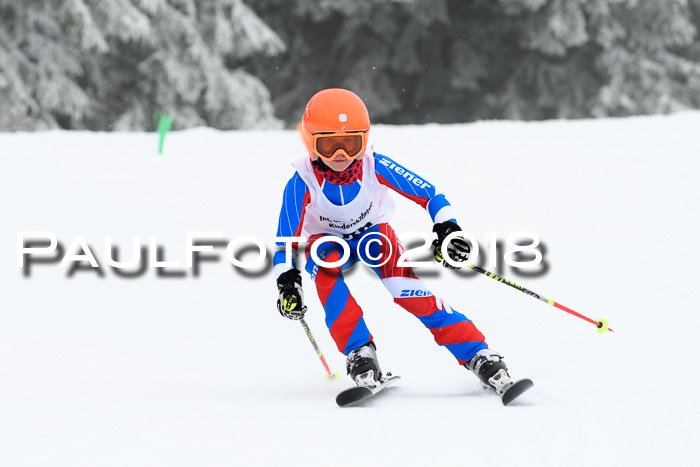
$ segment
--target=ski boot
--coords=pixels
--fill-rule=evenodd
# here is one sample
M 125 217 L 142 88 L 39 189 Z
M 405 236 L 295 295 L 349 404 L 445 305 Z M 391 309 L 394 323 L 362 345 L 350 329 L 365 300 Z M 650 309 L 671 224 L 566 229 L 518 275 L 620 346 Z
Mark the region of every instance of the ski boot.
M 376 351 L 376 346 L 372 340 L 370 342 L 352 351 L 348 355 L 346 365 L 347 372 L 358 386 L 373 388 L 382 382 L 382 374 L 377 360 Z
M 486 348 L 476 353 L 468 363 L 464 364 L 465 367 L 476 375 L 488 389 L 493 389 L 498 395 L 502 395 L 513 385 L 513 381 L 508 374 L 507 367 L 500 354 L 490 349 Z

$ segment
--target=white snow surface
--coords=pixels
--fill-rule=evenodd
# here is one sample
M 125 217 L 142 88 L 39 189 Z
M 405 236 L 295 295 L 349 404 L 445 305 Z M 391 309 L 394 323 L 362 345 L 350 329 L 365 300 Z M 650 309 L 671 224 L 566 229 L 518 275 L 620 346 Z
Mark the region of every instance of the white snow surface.
M 156 236 L 169 261 L 183 262 L 186 230 L 222 231 L 227 240 L 250 234 L 272 244 L 284 186 L 293 172 L 290 163 L 304 153 L 295 131 L 222 132 L 204 128 L 170 133 L 159 157 L 155 134 L 61 132 L 0 134 L 0 466 L 355 466 L 359 465 L 444 466 L 692 466 L 698 462 L 700 321 L 697 301 L 700 224 L 700 112 L 623 119 L 538 122 L 483 122 L 462 125 L 374 126 L 374 148 L 415 170 L 445 193 L 459 214 L 458 222 L 487 248 L 486 232 L 495 231 L 500 240 L 513 231 L 529 230 L 541 235 L 549 270 L 529 278 L 506 266 L 502 275 L 594 319 L 607 318 L 615 333 L 598 334 L 594 326 L 482 275 L 421 271 L 430 289 L 475 322 L 493 348 L 504 354 L 513 378 L 531 377 L 536 386 L 507 408 L 431 338 L 420 322 L 396 305 L 370 270 L 358 264 L 346 278 L 376 339 L 381 367 L 403 377 L 397 388 L 366 407 L 338 409 L 334 395 L 351 384 L 344 372 L 344 360 L 326 330 L 322 309 L 308 275 L 304 273 L 309 325 L 339 380 L 327 383 L 320 363 L 299 324 L 280 317 L 275 308 L 276 289 L 271 269 L 248 276 L 222 259 L 202 264 L 200 278 L 160 278 L 152 268 L 136 279 L 121 279 L 106 264 L 103 239 L 110 235 L 126 259 L 133 252 L 133 236 Z M 85 236 L 105 276 L 79 269 L 71 279 L 58 263 L 33 265 L 30 278 L 17 265 L 17 231 L 52 231 L 66 248 L 75 236 Z M 431 231 L 431 219 L 418 205 L 397 196 L 396 232 Z

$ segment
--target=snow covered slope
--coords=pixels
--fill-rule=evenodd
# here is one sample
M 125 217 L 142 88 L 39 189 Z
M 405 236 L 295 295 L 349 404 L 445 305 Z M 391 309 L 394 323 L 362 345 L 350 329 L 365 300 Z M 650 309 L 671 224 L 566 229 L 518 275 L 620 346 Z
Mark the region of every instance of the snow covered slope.
M 198 277 L 188 268 L 182 277 L 159 277 L 153 268 L 132 279 L 120 278 L 106 263 L 104 240 L 109 235 L 125 259 L 133 253 L 133 236 L 156 237 L 168 260 L 183 262 L 186 230 L 222 231 L 227 239 L 250 234 L 272 244 L 283 188 L 302 149 L 295 131 L 223 132 L 201 129 L 168 134 L 164 155 L 158 156 L 154 134 L 45 133 L 0 135 L 0 466 L 256 466 L 452 465 L 545 466 L 696 465 L 699 411 L 697 270 L 700 215 L 699 112 L 671 116 L 571 122 L 485 122 L 467 125 L 373 128 L 375 148 L 420 173 L 445 193 L 458 210 L 460 224 L 477 238 L 488 254 L 488 231 L 503 241 L 510 232 L 530 229 L 543 239 L 547 272 L 528 277 L 506 266 L 502 275 L 593 318 L 607 318 L 615 333 L 598 334 L 593 326 L 483 276 L 438 270 L 421 272 L 432 290 L 473 320 L 506 358 L 514 377 L 532 377 L 536 386 L 509 408 L 482 391 L 476 379 L 453 361 L 416 319 L 397 307 L 368 270 L 358 264 L 347 278 L 376 339 L 383 368 L 403 376 L 397 389 L 366 408 L 338 409 L 333 398 L 349 381 L 324 382 L 323 370 L 299 324 L 279 317 L 274 306 L 276 292 L 271 270 L 245 272 L 220 259 L 203 263 Z M 57 263 L 33 264 L 28 278 L 17 265 L 17 231 L 52 231 L 65 248 L 75 236 L 85 236 L 104 274 L 82 269 L 71 275 Z M 318 299 L 305 274 L 310 326 L 334 370 L 344 373 L 344 361 L 326 331 Z M 432 229 L 428 215 L 407 200 L 397 199 L 399 210 L 392 223 L 398 232 Z

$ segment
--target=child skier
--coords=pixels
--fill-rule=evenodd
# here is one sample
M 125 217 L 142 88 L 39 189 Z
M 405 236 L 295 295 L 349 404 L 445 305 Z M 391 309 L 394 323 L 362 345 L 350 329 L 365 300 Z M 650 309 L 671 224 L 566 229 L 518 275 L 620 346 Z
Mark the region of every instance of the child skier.
M 392 295 L 396 303 L 415 316 L 429 329 L 437 343 L 450 351 L 460 364 L 470 370 L 487 386 L 502 394 L 513 384 L 502 356 L 488 347 L 482 334 L 471 321 L 431 293 L 409 267 L 399 267 L 397 261 L 403 249 L 388 221 L 395 206 L 388 193 L 392 190 L 424 207 L 432 218 L 437 239 L 434 243 L 434 257 L 446 267 L 452 267 L 443 259 L 442 242 L 451 232 L 461 231 L 449 202 L 431 183 L 368 146 L 370 119 L 363 101 L 352 92 L 342 89 L 326 89 L 315 94 L 306 105 L 300 129 L 309 154 L 293 163 L 296 171 L 285 187 L 277 233 L 277 237 L 307 236 L 306 266 L 324 308 L 326 324 L 340 352 L 347 356 L 347 372 L 358 386 L 374 387 L 385 379 L 376 357 L 376 346 L 363 318 L 363 312 L 352 296 L 343 278 L 343 271 L 359 260 L 369 265 Z M 285 251 L 277 251 L 273 259 L 279 294 L 276 307 L 285 318 L 302 319 L 307 308 L 304 303 L 300 271 L 286 263 Z M 350 248 L 349 260 L 336 267 L 322 267 L 309 255 L 312 244 L 327 235 L 343 238 Z M 451 260 L 462 262 L 468 260 L 470 245 L 460 236 L 452 238 L 445 247 Z M 337 241 L 322 242 L 318 248 L 318 258 L 329 263 L 340 261 L 345 251 Z

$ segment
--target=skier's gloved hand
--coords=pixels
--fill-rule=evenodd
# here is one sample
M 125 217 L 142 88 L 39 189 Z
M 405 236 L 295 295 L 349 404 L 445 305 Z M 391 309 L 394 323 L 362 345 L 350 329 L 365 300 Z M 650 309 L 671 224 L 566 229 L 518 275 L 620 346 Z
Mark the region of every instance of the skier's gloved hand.
M 281 315 L 292 320 L 299 320 L 303 318 L 308 308 L 304 304 L 300 270 L 294 269 L 290 269 L 278 277 L 277 282 L 279 294 L 277 302 L 277 308 Z
M 442 263 L 445 268 L 456 269 L 457 268 L 446 261 L 442 250 L 443 242 L 448 235 L 456 231 L 461 231 L 461 229 L 455 222 L 449 221 L 444 222 L 435 224 L 433 228 L 433 232 L 437 233 L 437 239 L 433 241 L 434 252 L 434 256 L 437 261 Z M 452 260 L 458 262 L 465 262 L 468 260 L 471 250 L 469 243 L 462 236 L 453 236 L 446 245 L 447 253 Z

